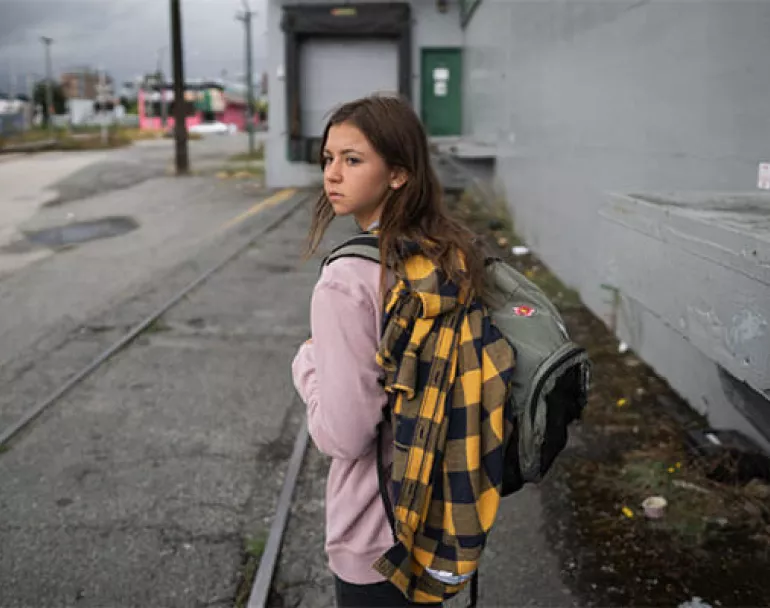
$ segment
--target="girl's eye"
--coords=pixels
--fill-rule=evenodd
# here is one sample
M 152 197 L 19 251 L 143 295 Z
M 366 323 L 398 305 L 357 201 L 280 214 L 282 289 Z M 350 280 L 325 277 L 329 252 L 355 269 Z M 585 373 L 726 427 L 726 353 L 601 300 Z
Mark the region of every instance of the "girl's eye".
M 324 168 L 331 162 L 331 158 L 327 157 L 326 157 L 321 160 L 321 167 Z
M 348 157 L 346 160 L 346 162 L 350 165 L 356 165 L 360 163 L 360 159 L 352 157 Z

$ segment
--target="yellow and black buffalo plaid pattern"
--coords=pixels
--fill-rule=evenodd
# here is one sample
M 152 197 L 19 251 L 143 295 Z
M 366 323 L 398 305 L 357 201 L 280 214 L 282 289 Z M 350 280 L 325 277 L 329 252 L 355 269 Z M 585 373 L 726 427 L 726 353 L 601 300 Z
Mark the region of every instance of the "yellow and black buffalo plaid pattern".
M 515 362 L 514 350 L 492 323 L 486 308 L 476 299 L 461 293 L 454 284 L 446 281 L 442 272 L 426 257 L 418 253 L 405 260 L 403 276 L 390 293 L 383 315 L 383 332 L 377 359 L 385 374 L 385 388 L 391 395 L 391 417 L 394 433 L 393 466 L 391 474 L 395 520 L 395 545 L 377 560 L 373 567 L 401 590 L 407 598 L 416 603 L 437 603 L 454 595 L 465 586 L 474 573 L 499 507 L 505 440 L 512 427 L 505 404 Z

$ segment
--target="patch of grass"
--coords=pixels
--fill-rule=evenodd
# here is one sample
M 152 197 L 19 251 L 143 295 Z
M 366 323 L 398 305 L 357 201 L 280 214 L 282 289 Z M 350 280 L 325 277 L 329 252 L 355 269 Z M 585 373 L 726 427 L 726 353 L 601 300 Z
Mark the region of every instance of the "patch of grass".
M 64 128 L 61 130 L 68 131 L 75 134 L 80 133 L 98 133 L 102 130 L 100 125 L 74 125 L 68 129 Z
M 617 495 L 622 503 L 643 519 L 642 500 L 653 495 L 663 496 L 668 502 L 664 518 L 656 523 L 657 528 L 673 535 L 685 546 L 701 546 L 713 536 L 738 529 L 762 531 L 770 521 L 770 505 L 766 505 L 770 492 L 770 486 L 756 480 L 747 486 L 732 486 L 718 483 L 708 478 L 698 464 L 687 460 L 687 454 L 672 441 L 641 450 L 633 450 L 625 453 L 620 469 L 604 463 L 598 466 L 597 485 Z
M 240 166 L 226 165 L 215 175 L 221 179 L 245 179 L 260 178 L 264 176 L 264 167 L 260 166 Z
M 48 129 L 40 128 L 34 128 L 27 131 L 5 136 L 0 136 L 0 148 L 11 145 L 42 142 L 52 139 L 56 139 L 63 130 L 59 129 L 55 129 L 50 133 Z
M 141 129 L 137 127 L 121 127 L 121 133 L 127 138 L 132 141 L 141 141 L 158 139 L 162 139 L 164 136 L 163 130 L 157 129 Z
M 237 162 L 260 161 L 264 160 L 264 145 L 260 144 L 260 145 L 256 147 L 253 154 L 249 152 L 236 154 L 232 156 L 227 159 L 231 162 Z
M 246 554 L 259 560 L 264 552 L 266 541 L 265 537 L 261 534 L 254 537 L 247 537 L 244 542 L 244 550 Z
M 149 334 L 155 334 L 170 331 L 171 328 L 164 322 L 162 318 L 159 318 L 155 320 L 146 328 L 144 333 Z
M 263 534 L 244 538 L 244 559 L 242 571 L 242 577 L 236 595 L 234 605 L 237 608 L 244 608 L 247 604 L 252 585 L 258 569 L 265 548 L 266 540 Z
M 112 127 L 108 129 L 108 137 L 106 143 L 101 140 L 101 127 L 76 127 L 71 129 L 63 128 L 56 128 L 49 132 L 47 129 L 37 128 L 4 138 L 0 138 L 0 148 L 40 144 L 47 142 L 54 142 L 50 149 L 69 151 L 100 149 L 109 149 L 123 147 L 129 145 L 132 140 L 119 128 Z
M 49 140 L 52 138 L 36 134 L 36 136 L 28 136 L 24 137 L 18 135 L 0 136 L 0 149 L 7 148 L 11 148 L 23 144 L 41 143 Z
M 613 481 L 615 488 L 624 498 L 624 504 L 640 517 L 644 517 L 641 502 L 650 495 L 662 496 L 669 502 L 662 524 L 672 532 L 682 535 L 685 541 L 699 541 L 710 519 L 727 515 L 723 501 L 702 485 L 703 480 L 687 481 L 688 485 L 677 486 L 674 481 L 684 481 L 688 474 L 681 469 L 681 461 L 669 462 L 654 459 L 655 455 L 636 457 L 632 451 L 625 458 L 625 463 Z M 701 492 L 690 488 L 702 488 Z
M 37 128 L 21 133 L 5 137 L 0 137 L 0 149 L 7 148 L 12 149 L 17 146 L 31 146 L 48 142 L 54 142 L 45 150 L 79 151 L 121 148 L 130 145 L 135 141 L 158 139 L 170 136 L 159 130 L 142 130 L 137 128 L 113 126 L 108 128 L 108 138 L 106 144 L 101 141 L 101 127 L 97 126 L 87 126 L 89 127 L 57 128 L 50 132 L 46 129 Z M 200 134 L 188 133 L 188 140 L 193 141 L 203 139 Z
M 243 568 L 243 579 L 237 591 L 234 604 L 235 608 L 244 608 L 247 604 L 252 585 L 258 569 L 259 564 L 259 560 L 253 558 L 249 558 Z
M 90 150 L 111 149 L 125 147 L 131 144 L 132 140 L 125 136 L 119 131 L 110 130 L 108 134 L 106 141 L 102 140 L 101 134 L 97 132 L 84 134 L 63 135 L 58 141 L 55 149 L 66 151 L 81 151 Z
M 10 450 L 10 446 L 7 444 L 2 444 L 4 445 L 0 445 L 0 454 L 2 454 L 7 452 Z
M 187 137 L 189 141 L 197 141 L 203 139 L 203 135 L 199 133 L 191 133 L 188 131 Z M 174 139 L 174 134 L 172 130 L 163 134 L 163 137 L 169 139 Z
M 173 132 L 161 129 L 142 129 L 138 127 L 117 127 L 122 136 L 132 141 L 144 141 L 168 138 L 173 138 Z M 198 133 L 188 133 L 188 140 L 193 141 L 202 139 L 202 135 Z

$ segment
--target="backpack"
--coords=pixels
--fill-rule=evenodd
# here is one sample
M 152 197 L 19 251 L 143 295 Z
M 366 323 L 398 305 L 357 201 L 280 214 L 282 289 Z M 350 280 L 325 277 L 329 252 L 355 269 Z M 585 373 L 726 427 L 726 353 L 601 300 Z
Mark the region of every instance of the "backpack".
M 580 417 L 586 404 L 590 375 L 590 362 L 585 350 L 571 341 L 560 313 L 540 288 L 508 264 L 497 258 L 487 258 L 486 265 L 493 295 L 486 304 L 493 322 L 514 349 L 517 359 L 507 406 L 511 408 L 506 417 L 514 420 L 514 429 L 506 445 L 501 494 L 507 496 L 516 492 L 526 484 L 540 482 L 551 467 L 556 457 L 566 447 L 569 425 Z M 323 262 L 323 267 L 342 257 L 356 257 L 380 264 L 379 240 L 375 234 L 363 233 L 351 238 L 333 250 Z M 394 519 L 386 486 L 381 456 L 381 432 L 378 432 L 378 472 L 381 494 L 390 523 L 394 528 Z M 475 605 L 478 579 L 474 576 L 471 592 L 471 605 Z

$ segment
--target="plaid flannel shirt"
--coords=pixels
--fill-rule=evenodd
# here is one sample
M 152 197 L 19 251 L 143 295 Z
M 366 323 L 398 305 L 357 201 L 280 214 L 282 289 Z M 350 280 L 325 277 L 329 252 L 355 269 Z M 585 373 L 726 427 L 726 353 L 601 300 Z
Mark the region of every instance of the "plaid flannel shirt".
M 394 442 L 392 476 L 396 544 L 376 561 L 373 567 L 400 589 L 409 600 L 419 603 L 441 602 L 463 589 L 474 573 L 499 506 L 505 441 L 513 422 L 506 419 L 505 404 L 515 362 L 514 350 L 492 323 L 487 310 L 476 298 L 468 300 L 425 255 L 415 254 L 405 260 L 405 275 L 391 291 L 383 315 L 383 333 L 377 358 L 385 373 L 385 388 L 391 395 Z

